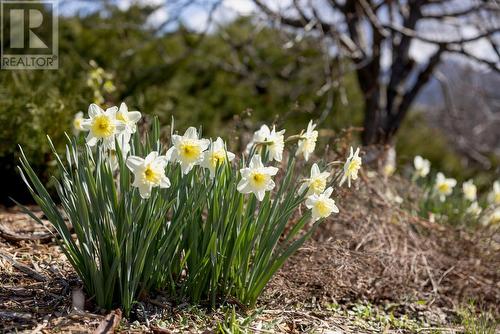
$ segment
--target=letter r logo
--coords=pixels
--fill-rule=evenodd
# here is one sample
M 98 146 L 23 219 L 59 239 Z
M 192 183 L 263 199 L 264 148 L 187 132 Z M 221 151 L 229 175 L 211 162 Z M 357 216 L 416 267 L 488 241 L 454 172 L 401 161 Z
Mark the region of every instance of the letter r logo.
M 12 9 L 10 12 L 10 48 L 25 48 L 24 42 L 25 40 L 26 29 L 29 35 L 28 38 L 29 48 L 36 49 L 47 49 L 48 47 L 32 30 L 40 27 L 43 23 L 43 13 L 37 9 Z M 25 23 L 25 16 L 28 20 Z M 25 15 L 26 11 L 28 13 L 27 17 Z
M 41 69 L 58 69 L 59 64 L 58 43 L 58 10 L 59 0 L 0 0 L 0 70 Z

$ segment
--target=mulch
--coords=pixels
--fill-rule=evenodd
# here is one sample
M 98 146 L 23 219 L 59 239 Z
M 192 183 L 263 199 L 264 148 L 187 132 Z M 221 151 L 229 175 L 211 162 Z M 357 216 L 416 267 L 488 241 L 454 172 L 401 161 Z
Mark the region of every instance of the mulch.
M 340 206 L 340 214 L 324 224 L 321 230 L 289 260 L 268 288 L 266 296 L 270 302 L 279 304 L 290 303 L 300 300 L 311 300 L 342 304 L 348 304 L 359 300 L 381 305 L 404 308 L 417 302 L 451 312 L 464 303 L 474 302 L 477 309 L 488 310 L 500 318 L 500 237 L 498 232 L 483 227 L 474 232 L 430 222 L 416 216 L 415 198 L 405 198 L 402 205 L 389 201 L 397 194 L 414 193 L 409 182 L 395 177 L 390 184 L 383 180 L 369 180 L 376 187 L 362 189 L 363 183 L 358 190 L 342 193 Z M 393 196 L 387 196 L 385 190 L 390 191 Z

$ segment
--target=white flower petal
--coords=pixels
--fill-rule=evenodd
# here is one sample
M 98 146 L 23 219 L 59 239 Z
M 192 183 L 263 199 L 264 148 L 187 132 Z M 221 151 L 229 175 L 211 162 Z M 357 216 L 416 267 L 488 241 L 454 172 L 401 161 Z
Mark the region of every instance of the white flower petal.
M 145 160 L 145 164 L 150 164 L 158 157 L 158 153 L 157 151 L 153 151 L 151 152 L 146 156 Z
M 93 103 L 89 106 L 88 111 L 88 113 L 89 117 L 93 118 L 101 114 L 105 112 L 97 105 Z
M 143 184 L 142 184 L 138 187 L 140 194 L 140 195 L 143 199 L 147 199 L 151 196 L 151 192 L 152 188 L 151 186 L 145 183 Z
M 142 116 L 140 112 L 138 111 L 129 111 L 127 115 L 130 122 L 137 123 L 135 122 L 139 121 Z
M 186 131 L 184 135 L 184 137 L 192 139 L 198 139 L 198 136 L 196 128 L 193 127 L 189 127 Z
M 160 188 L 169 188 L 171 184 L 169 178 L 165 176 L 163 176 L 160 182 Z
M 84 119 L 81 121 L 81 125 L 82 129 L 86 131 L 90 130 L 91 126 L 92 123 L 90 119 Z
M 90 133 L 89 133 L 86 139 L 86 141 L 87 145 L 91 147 L 96 145 L 98 140 L 96 137 L 95 137 Z
M 129 156 L 126 161 L 126 164 L 129 169 L 133 172 L 135 173 L 139 168 L 143 168 L 145 162 L 144 159 L 137 156 Z
M 242 193 L 248 193 L 248 191 L 246 191 L 248 187 L 248 180 L 247 180 L 243 178 L 243 179 L 240 180 L 237 186 L 237 190 Z
M 255 194 L 258 200 L 261 201 L 264 199 L 265 195 L 265 191 L 258 191 L 260 192 L 255 192 Z
M 262 161 L 260 155 L 256 154 L 252 157 L 252 158 L 249 165 L 249 168 L 253 169 L 262 168 L 263 166 Z
M 127 105 L 123 102 L 120 104 L 119 111 L 121 113 L 128 113 L 128 109 Z
M 332 187 L 328 187 L 323 193 L 324 196 L 329 197 L 330 197 L 333 192 L 333 188 Z

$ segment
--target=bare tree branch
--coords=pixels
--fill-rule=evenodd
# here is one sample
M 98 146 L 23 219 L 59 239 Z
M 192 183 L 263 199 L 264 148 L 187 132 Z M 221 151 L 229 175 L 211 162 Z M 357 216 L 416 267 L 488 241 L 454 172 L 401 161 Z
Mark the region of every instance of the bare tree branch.
M 458 8 L 454 0 L 379 0 L 336 0 L 310 1 L 307 8 L 305 3 L 298 0 L 293 1 L 294 15 L 273 10 L 262 0 L 252 0 L 261 11 L 284 26 L 304 31 L 306 27 L 312 30 L 305 32 L 334 43 L 338 51 L 338 55 L 345 56 L 354 63 L 358 82 L 364 97 L 365 118 L 363 138 L 364 144 L 389 142 L 396 132 L 418 94 L 430 79 L 445 54 L 459 54 L 487 66 L 492 70 L 498 72 L 500 67 L 500 49 L 493 38 L 500 32 L 498 21 L 499 5 L 494 1 L 463 0 L 466 7 Z M 435 46 L 436 51 L 426 59 L 425 66 L 419 66 L 409 49 L 415 40 Z M 466 48 L 479 41 L 489 43 L 496 57 L 478 57 Z M 324 15 L 318 14 L 320 6 L 322 12 L 328 8 L 338 20 L 335 25 L 325 21 Z M 422 24 L 426 23 L 433 28 L 436 38 L 423 34 Z M 469 28 L 469 34 L 465 36 L 463 27 Z M 474 29 L 476 35 L 470 36 L 470 28 Z M 388 53 L 390 57 L 382 57 L 383 53 Z M 490 14 L 491 20 L 486 20 Z
M 481 2 L 481 3 L 465 9 L 459 10 L 453 12 L 433 13 L 423 14 L 423 18 L 428 19 L 434 19 L 441 20 L 447 18 L 455 18 L 461 16 L 465 16 L 483 10 L 500 11 L 500 8 L 498 4 L 494 4 L 486 2 Z

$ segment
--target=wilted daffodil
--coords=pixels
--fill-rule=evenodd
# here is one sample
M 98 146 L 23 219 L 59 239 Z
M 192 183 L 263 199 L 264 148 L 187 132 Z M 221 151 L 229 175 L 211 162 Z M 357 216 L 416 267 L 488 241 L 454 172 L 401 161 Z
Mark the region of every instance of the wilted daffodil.
M 82 121 L 84 120 L 83 116 L 83 112 L 79 111 L 81 112 L 76 113 L 73 120 L 73 131 L 75 135 L 84 130 L 82 126 Z
M 125 103 L 121 103 L 120 107 L 117 113 L 116 114 L 116 119 L 124 123 L 125 124 L 125 128 L 124 132 L 129 135 L 130 135 L 136 132 L 136 124 L 140 119 L 142 114 L 138 111 L 129 111 L 127 106 Z
M 350 154 L 347 159 L 344 165 L 344 173 L 340 182 L 341 187 L 347 179 L 349 188 L 351 185 L 351 179 L 356 180 L 358 176 L 358 172 L 362 165 L 362 161 L 359 156 L 360 148 L 358 147 L 354 153 L 352 146 L 350 149 Z
M 316 126 L 311 119 L 308 125 L 305 133 L 301 135 L 298 144 L 298 148 L 296 152 L 296 156 L 302 154 L 305 160 L 308 161 L 310 155 L 314 152 L 318 135 L 318 131 L 314 130 Z
M 90 131 L 86 139 L 88 145 L 93 146 L 100 140 L 102 140 L 104 147 L 114 149 L 115 141 L 115 135 L 121 132 L 125 129 L 125 124 L 117 120 L 116 117 L 117 107 L 109 108 L 105 111 L 95 104 L 91 104 L 89 107 L 88 112 L 90 119 L 86 119 L 82 120 L 82 129 Z
M 336 205 L 334 200 L 330 198 L 333 191 L 333 187 L 329 187 L 322 193 L 318 194 L 314 194 L 308 197 L 305 204 L 308 209 L 311 209 L 311 212 L 313 220 L 316 221 L 322 218 L 327 218 L 332 212 L 337 213 L 340 211 Z
M 275 186 L 272 176 L 276 175 L 279 169 L 275 167 L 264 167 L 260 155 L 255 154 L 250 161 L 249 167 L 240 169 L 240 171 L 242 178 L 237 186 L 237 190 L 243 194 L 254 193 L 259 201 L 263 201 L 266 191 L 272 190 Z
M 282 159 L 282 155 L 284 148 L 284 136 L 285 130 L 278 131 L 277 132 L 274 125 L 271 131 L 267 125 L 262 125 L 260 129 L 254 133 L 253 140 L 249 143 L 247 147 L 248 152 L 253 145 L 265 145 L 269 153 L 269 159 L 274 160 L 280 162 Z
M 418 177 L 423 178 L 427 176 L 429 174 L 430 170 L 430 161 L 421 157 L 422 156 L 416 156 L 414 159 L 415 176 Z
M 474 185 L 473 180 L 467 180 L 469 181 L 463 183 L 462 186 L 462 188 L 464 196 L 465 199 L 470 201 L 472 202 L 476 201 L 477 197 L 477 187 Z
M 194 166 L 200 163 L 203 159 L 203 153 L 208 147 L 211 142 L 207 139 L 199 139 L 197 131 L 195 127 L 189 127 L 183 136 L 177 135 L 172 135 L 172 142 L 174 146 L 169 149 L 166 154 L 170 161 L 174 161 L 180 163 L 183 174 L 188 174 Z
M 451 194 L 457 182 L 455 179 L 450 178 L 446 178 L 443 173 L 439 172 L 437 175 L 435 183 L 434 188 L 438 195 L 441 202 L 444 202 L 447 196 Z
M 203 153 L 203 159 L 200 166 L 209 169 L 211 178 L 214 178 L 217 165 L 221 164 L 226 160 L 231 161 L 235 158 L 235 154 L 230 152 L 226 150 L 224 141 L 219 136 L 215 141 L 211 143 L 209 149 Z
M 499 181 L 495 181 L 493 185 L 493 189 L 492 190 L 488 195 L 488 202 L 491 204 L 496 205 L 500 205 L 500 183 Z
M 135 156 L 131 156 L 127 158 L 126 163 L 127 167 L 131 170 L 134 175 L 134 181 L 132 185 L 138 188 L 140 193 L 140 196 L 145 199 L 149 198 L 153 187 L 167 188 L 170 187 L 170 181 L 165 174 L 165 168 L 169 160 L 164 156 L 159 156 L 158 152 L 154 151 L 147 155 L 145 159 Z
M 299 193 L 303 193 L 308 188 L 307 196 L 314 194 L 318 194 L 322 193 L 325 189 L 328 177 L 330 176 L 330 172 L 321 172 L 317 164 L 315 162 L 311 168 L 310 178 L 305 180 L 299 189 Z

